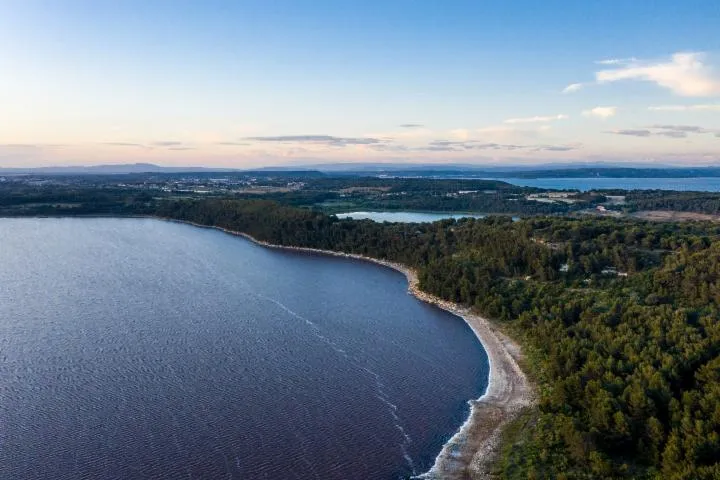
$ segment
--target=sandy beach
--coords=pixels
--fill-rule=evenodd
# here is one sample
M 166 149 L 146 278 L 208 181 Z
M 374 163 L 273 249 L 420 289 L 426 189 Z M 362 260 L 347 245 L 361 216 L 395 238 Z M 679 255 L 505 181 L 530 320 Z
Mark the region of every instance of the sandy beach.
M 314 253 L 355 259 L 370 262 L 393 269 L 404 274 L 408 282 L 408 291 L 421 301 L 432 304 L 462 318 L 468 324 L 482 344 L 488 356 L 490 368 L 488 386 L 484 395 L 478 399 L 470 400 L 471 410 L 469 417 L 462 426 L 444 446 L 429 471 L 417 477 L 421 479 L 466 480 L 491 479 L 491 468 L 499 449 L 503 427 L 519 414 L 521 410 L 533 404 L 534 400 L 532 385 L 518 363 L 522 355 L 519 346 L 495 327 L 489 320 L 460 305 L 444 300 L 420 290 L 418 277 L 415 271 L 402 264 L 355 254 L 309 248 L 277 245 L 258 240 L 247 234 L 223 228 L 170 219 L 165 219 L 204 228 L 210 228 L 243 237 L 263 247 Z

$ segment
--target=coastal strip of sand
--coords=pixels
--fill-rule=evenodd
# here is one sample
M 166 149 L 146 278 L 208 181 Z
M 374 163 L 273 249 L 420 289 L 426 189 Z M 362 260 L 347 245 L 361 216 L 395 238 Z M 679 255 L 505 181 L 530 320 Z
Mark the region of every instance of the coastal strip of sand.
M 289 250 L 349 258 L 370 262 L 393 269 L 405 275 L 409 286 L 408 291 L 421 301 L 434 305 L 462 318 L 470 327 L 483 346 L 488 356 L 490 368 L 487 390 L 479 399 L 470 400 L 471 410 L 468 419 L 443 447 L 431 470 L 415 478 L 433 480 L 477 480 L 491 478 L 491 469 L 499 451 L 502 429 L 525 408 L 534 404 L 533 386 L 518 364 L 522 355 L 520 347 L 487 319 L 458 304 L 444 300 L 421 290 L 416 272 L 403 264 L 356 254 L 310 248 L 278 245 L 261 241 L 245 233 L 218 227 L 171 219 L 163 219 L 204 228 L 215 229 L 245 238 L 259 245 L 269 248 Z

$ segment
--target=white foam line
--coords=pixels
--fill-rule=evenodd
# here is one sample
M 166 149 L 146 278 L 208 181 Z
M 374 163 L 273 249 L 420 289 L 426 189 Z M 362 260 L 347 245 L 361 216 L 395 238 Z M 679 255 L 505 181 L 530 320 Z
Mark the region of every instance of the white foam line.
M 400 445 L 403 456 L 407 462 L 414 476 L 416 473 L 416 469 L 408 448 L 412 442 L 411 438 L 404 428 L 401 420 L 397 413 L 398 411 L 398 407 L 388 399 L 388 397 L 384 390 L 385 386 L 381 381 L 379 375 L 363 367 L 367 371 L 373 374 L 376 378 L 377 398 L 387 406 L 394 421 L 394 425 L 401 434 L 404 440 Z
M 412 442 L 411 437 L 407 434 L 397 413 L 398 407 L 388 399 L 388 395 L 385 392 L 385 386 L 382 382 L 379 374 L 361 365 L 357 358 L 349 356 L 345 350 L 341 348 L 333 341 L 321 333 L 319 326 L 310 320 L 294 311 L 279 301 L 256 292 L 251 292 L 256 296 L 273 303 L 292 316 L 303 321 L 312 328 L 313 334 L 350 362 L 355 367 L 366 372 L 374 377 L 377 394 L 376 396 L 382 403 L 386 405 L 393 420 L 394 427 L 401 433 L 403 440 L 399 445 L 403 456 L 411 470 L 414 476 L 416 473 L 414 462 L 409 452 L 409 446 Z
M 468 430 L 475 424 L 477 415 L 476 404 L 481 401 L 486 397 L 487 393 L 475 400 L 469 400 L 470 409 L 470 413 L 465 421 L 460 428 L 443 446 L 440 453 L 436 458 L 431 468 L 423 474 L 411 477 L 411 479 L 432 480 L 442 480 L 444 471 L 449 467 L 445 464 L 447 459 L 454 459 L 453 451 L 467 442 Z M 490 390 L 492 381 L 490 376 L 486 392 Z

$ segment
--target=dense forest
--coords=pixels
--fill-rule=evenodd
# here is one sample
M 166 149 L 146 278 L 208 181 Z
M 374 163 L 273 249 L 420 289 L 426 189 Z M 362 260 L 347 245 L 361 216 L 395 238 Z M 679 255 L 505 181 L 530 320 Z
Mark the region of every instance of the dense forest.
M 431 224 L 381 224 L 370 221 L 352 221 L 266 201 L 215 200 L 166 202 L 154 213 L 159 216 L 231 228 L 273 243 L 345 251 L 402 262 L 419 269 L 422 288 L 447 299 L 466 304 L 502 323 L 525 347 L 531 372 L 539 384 L 540 402 L 519 436 L 509 438 L 497 473 L 508 479 L 539 478 L 590 479 L 598 478 L 720 479 L 720 225 L 698 223 L 656 224 L 607 219 L 535 218 L 515 222 L 506 217 L 441 221 Z
M 667 210 L 713 214 L 720 214 L 720 193 L 714 192 L 681 192 L 657 190 L 639 190 L 637 191 L 627 192 L 626 200 L 633 210 Z

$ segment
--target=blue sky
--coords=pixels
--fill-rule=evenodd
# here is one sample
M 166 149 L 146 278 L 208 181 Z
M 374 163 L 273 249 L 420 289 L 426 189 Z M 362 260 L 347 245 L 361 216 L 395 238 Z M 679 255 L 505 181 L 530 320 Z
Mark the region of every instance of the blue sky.
M 247 166 L 357 161 L 511 164 L 594 161 L 677 164 L 720 164 L 720 1 L 682 1 L 405 1 L 284 0 L 272 1 L 0 0 L 0 166 L 151 162 L 168 165 Z

